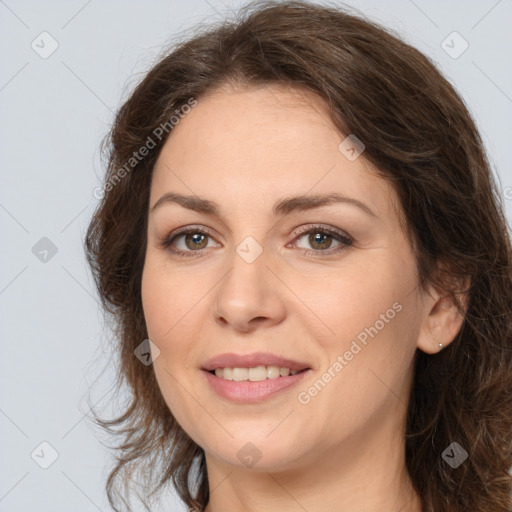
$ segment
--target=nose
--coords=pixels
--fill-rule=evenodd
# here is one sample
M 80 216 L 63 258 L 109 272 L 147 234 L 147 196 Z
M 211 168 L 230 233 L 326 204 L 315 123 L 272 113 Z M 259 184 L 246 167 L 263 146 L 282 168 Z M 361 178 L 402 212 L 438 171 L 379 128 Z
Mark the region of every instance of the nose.
M 235 250 L 230 261 L 230 268 L 215 289 L 214 312 L 215 321 L 225 327 L 230 326 L 235 330 L 246 333 L 258 327 L 270 327 L 283 321 L 286 313 L 284 297 L 285 287 L 274 274 L 279 274 L 271 265 L 264 251 L 252 262 L 245 261 Z

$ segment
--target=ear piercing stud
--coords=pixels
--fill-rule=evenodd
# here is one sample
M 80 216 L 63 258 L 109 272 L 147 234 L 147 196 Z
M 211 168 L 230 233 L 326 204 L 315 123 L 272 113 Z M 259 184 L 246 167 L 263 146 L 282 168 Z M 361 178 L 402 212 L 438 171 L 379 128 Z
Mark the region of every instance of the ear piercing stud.
M 435 334 L 434 338 L 434 342 L 438 344 L 439 348 L 439 350 L 440 352 L 443 348 L 444 347 L 443 344 L 438 342 L 437 338 L 437 334 Z

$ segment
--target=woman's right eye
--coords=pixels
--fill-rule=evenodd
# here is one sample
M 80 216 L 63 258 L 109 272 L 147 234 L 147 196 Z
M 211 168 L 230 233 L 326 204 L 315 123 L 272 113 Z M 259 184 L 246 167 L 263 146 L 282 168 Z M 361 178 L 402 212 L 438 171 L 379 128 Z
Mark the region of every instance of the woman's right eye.
M 211 238 L 211 234 L 207 231 L 196 228 L 192 229 L 184 229 L 180 231 L 172 233 L 162 242 L 162 247 L 176 254 L 184 256 L 194 256 L 194 254 L 208 247 L 208 238 Z M 179 242 L 181 242 L 181 247 L 179 247 Z

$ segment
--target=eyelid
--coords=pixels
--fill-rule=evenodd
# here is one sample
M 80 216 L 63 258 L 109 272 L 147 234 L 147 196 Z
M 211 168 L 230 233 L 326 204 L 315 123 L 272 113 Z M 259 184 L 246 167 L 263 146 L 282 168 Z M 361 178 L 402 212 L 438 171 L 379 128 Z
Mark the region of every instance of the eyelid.
M 170 234 L 166 235 L 162 241 L 162 246 L 166 247 L 172 243 L 177 237 L 183 234 L 196 233 L 201 233 L 210 236 L 213 240 L 214 234 L 213 230 L 202 225 L 187 225 L 173 230 Z
M 300 229 L 295 231 L 297 237 L 301 236 L 315 230 L 327 232 L 327 233 L 337 235 L 341 237 L 345 237 L 347 239 L 353 240 L 353 237 L 347 233 L 337 228 L 328 225 L 318 224 L 320 223 L 315 223 L 308 226 L 303 226 L 304 229 L 298 228 Z

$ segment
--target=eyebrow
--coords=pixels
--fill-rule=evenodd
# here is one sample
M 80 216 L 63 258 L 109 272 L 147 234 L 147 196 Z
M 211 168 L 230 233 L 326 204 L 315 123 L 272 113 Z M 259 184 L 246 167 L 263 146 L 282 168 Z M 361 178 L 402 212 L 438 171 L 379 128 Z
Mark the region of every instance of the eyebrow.
M 370 216 L 377 218 L 377 215 L 365 204 L 355 199 L 337 193 L 312 195 L 302 195 L 286 197 L 276 202 L 271 210 L 275 216 L 288 214 L 293 211 L 302 211 L 316 208 L 337 203 L 343 203 L 352 205 L 359 208 Z M 185 208 L 198 212 L 213 216 L 222 217 L 219 206 L 214 202 L 197 196 L 180 194 L 175 192 L 168 192 L 159 198 L 151 208 L 151 212 L 165 204 L 174 203 L 178 204 Z

